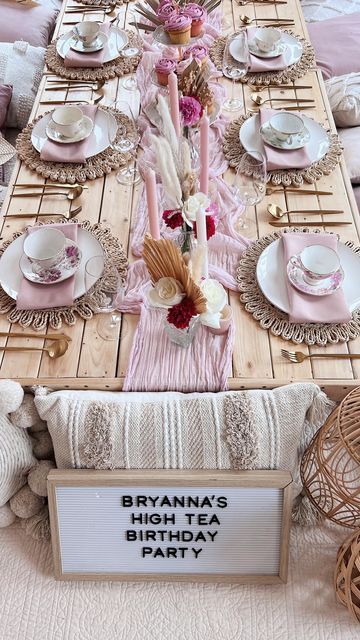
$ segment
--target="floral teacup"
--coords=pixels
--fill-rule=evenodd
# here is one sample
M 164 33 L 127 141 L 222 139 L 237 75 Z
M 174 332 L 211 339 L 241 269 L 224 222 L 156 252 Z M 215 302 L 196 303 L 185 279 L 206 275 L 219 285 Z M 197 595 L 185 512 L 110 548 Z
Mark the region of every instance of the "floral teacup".
M 23 247 L 24 252 L 32 266 L 32 268 L 35 273 L 48 270 L 58 265 L 64 257 L 64 253 L 66 242 L 66 236 L 58 229 L 43 228 L 29 234 L 25 239 Z

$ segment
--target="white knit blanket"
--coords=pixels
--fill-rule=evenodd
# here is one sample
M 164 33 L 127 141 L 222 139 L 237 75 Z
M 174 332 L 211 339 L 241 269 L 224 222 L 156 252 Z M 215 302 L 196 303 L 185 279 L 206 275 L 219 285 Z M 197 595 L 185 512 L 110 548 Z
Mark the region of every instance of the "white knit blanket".
M 316 385 L 309 383 L 299 383 L 268 391 L 259 390 L 239 392 L 191 394 L 173 393 L 128 393 L 63 391 L 42 395 L 39 388 L 35 402 L 41 418 L 47 421 L 54 448 L 57 466 L 61 468 L 98 468 L 217 469 L 285 469 L 292 473 L 294 481 L 294 496 L 300 492 L 301 486 L 298 469 L 301 454 L 317 428 L 323 423 L 332 405 Z

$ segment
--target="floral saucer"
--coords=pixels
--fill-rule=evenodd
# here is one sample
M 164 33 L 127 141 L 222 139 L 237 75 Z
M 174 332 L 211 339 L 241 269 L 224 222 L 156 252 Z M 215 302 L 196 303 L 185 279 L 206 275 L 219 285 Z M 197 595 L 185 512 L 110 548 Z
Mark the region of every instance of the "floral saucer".
M 34 283 L 44 285 L 49 285 L 61 282 L 69 278 L 75 274 L 80 265 L 82 256 L 81 250 L 79 248 L 72 240 L 67 239 L 63 258 L 59 264 L 47 270 L 43 270 L 35 272 L 29 260 L 25 254 L 23 254 L 20 260 L 20 268 L 25 278 Z
M 328 278 L 323 280 L 319 285 L 311 285 L 304 280 L 303 273 L 300 267 L 291 260 L 294 258 L 290 258 L 287 265 L 287 275 L 291 284 L 299 291 L 306 294 L 316 296 L 324 296 L 332 294 L 340 288 L 344 278 L 344 272 L 342 267 Z
M 108 36 L 103 32 L 99 32 L 99 33 L 95 40 L 93 45 L 89 46 L 85 46 L 76 36 L 73 36 L 70 43 L 70 48 L 75 51 L 81 53 L 90 53 L 99 51 L 103 49 L 108 40 Z
M 50 119 L 45 129 L 46 135 L 49 139 L 55 142 L 62 144 L 70 144 L 75 142 L 79 142 L 89 137 L 92 132 L 94 127 L 94 123 L 92 119 L 87 116 L 83 116 L 80 127 L 78 131 L 74 136 L 70 137 L 66 137 L 57 131 L 55 127 L 55 123 Z
M 310 140 L 310 134 L 307 128 L 305 126 L 303 134 L 293 135 L 291 142 L 281 141 L 275 137 L 271 128 L 268 121 L 261 126 L 259 131 L 262 139 L 265 143 L 276 148 L 284 150 L 296 150 L 304 147 Z

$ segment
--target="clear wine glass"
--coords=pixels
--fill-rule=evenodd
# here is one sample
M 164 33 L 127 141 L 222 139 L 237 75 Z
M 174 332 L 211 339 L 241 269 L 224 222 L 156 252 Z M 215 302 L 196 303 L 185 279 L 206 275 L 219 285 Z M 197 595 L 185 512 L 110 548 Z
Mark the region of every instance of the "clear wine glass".
M 121 323 L 121 338 L 127 333 L 127 323 L 122 317 L 121 313 L 116 313 L 116 309 L 124 298 L 124 288 L 118 270 L 114 266 L 106 264 L 105 259 L 103 255 L 92 256 L 86 263 L 85 268 L 85 285 L 87 293 L 91 296 L 93 287 L 100 278 L 105 275 L 101 289 L 96 295 L 96 305 L 95 309 L 97 313 L 101 314 L 98 320 L 97 327 L 98 334 L 105 340 L 119 340 L 120 325 Z
M 231 96 L 224 101 L 223 108 L 229 111 L 235 111 L 241 109 L 243 105 L 243 102 L 241 98 L 235 96 L 235 81 L 240 79 L 246 75 L 250 67 L 250 55 L 247 40 L 247 35 L 245 31 L 241 31 L 241 32 L 227 39 L 224 51 L 222 67 L 222 71 L 224 76 L 232 80 Z M 230 51 L 233 41 L 236 52 L 236 58 L 233 57 Z
M 265 196 L 267 180 L 266 159 L 260 152 L 252 150 L 244 153 L 234 176 L 233 182 L 230 186 L 232 193 L 239 205 L 245 205 L 245 211 L 247 207 L 254 206 L 261 202 Z M 236 225 L 236 229 L 243 229 L 247 227 L 243 218 L 240 218 Z
M 137 148 L 140 141 L 140 136 L 137 129 L 136 119 L 131 106 L 125 101 L 119 100 L 112 103 L 112 107 L 126 115 L 129 119 L 133 126 L 131 132 L 126 132 L 125 127 L 120 124 L 115 135 L 109 121 L 108 133 L 109 143 L 114 150 L 125 153 L 129 153 L 130 157 L 128 165 L 117 172 L 116 177 L 119 183 L 127 186 L 137 184 L 140 180 L 140 176 L 136 164 L 136 160 Z
M 122 18 L 118 17 L 114 24 L 113 31 L 115 35 L 115 39 L 117 48 L 119 55 L 126 58 L 130 58 L 139 55 L 140 51 L 138 47 L 134 46 L 121 47 L 122 38 L 120 38 L 119 29 L 121 28 L 120 21 Z M 135 74 L 130 74 L 129 76 L 123 79 L 121 84 L 126 90 L 130 91 L 134 91 L 138 89 L 137 81 Z M 140 34 L 135 14 L 133 14 L 133 18 L 135 25 L 137 35 L 140 36 Z

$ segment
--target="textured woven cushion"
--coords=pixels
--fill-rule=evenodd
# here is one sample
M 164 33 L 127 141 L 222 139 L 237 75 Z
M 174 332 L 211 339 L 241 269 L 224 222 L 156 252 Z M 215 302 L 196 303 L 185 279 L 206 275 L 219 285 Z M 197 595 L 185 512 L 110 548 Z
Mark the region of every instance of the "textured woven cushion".
M 16 42 L 12 44 L 0 42 L 0 83 L 12 84 L 13 88 L 13 93 L 8 112 L 6 123 L 7 127 L 24 128 L 28 122 L 31 111 L 41 79 L 44 63 L 44 57 L 45 51 L 43 48 L 30 46 L 27 42 Z
M 36 463 L 36 459 L 33 457 L 31 441 L 26 431 L 14 426 L 6 416 L 0 415 L 0 506 L 4 505 L 27 481 L 26 475 L 30 468 Z
M 356 202 L 358 207 L 359 212 L 360 214 L 360 185 L 354 185 L 353 189 Z
M 320 22 L 308 24 L 308 29 L 310 38 L 315 50 L 317 63 L 321 70 L 325 79 L 355 72 L 360 72 L 360 57 L 359 53 L 360 31 L 360 11 L 349 15 L 343 16 Z
M 355 184 L 360 183 L 360 127 L 352 127 L 354 128 L 343 129 L 339 129 L 339 134 L 344 146 L 344 158 L 351 182 Z
M 1 0 L 0 13 L 0 42 L 5 42 L 12 43 L 19 40 L 23 40 L 36 47 L 46 47 L 50 39 L 55 23 L 57 15 L 57 10 L 52 6 L 41 5 L 35 6 L 29 6 L 9 0 Z
M 200 468 L 215 469 L 238 468 L 281 469 L 290 470 L 294 479 L 294 495 L 298 494 L 301 489 L 298 467 L 301 453 L 317 427 L 321 425 L 331 408 L 326 397 L 315 384 L 292 384 L 272 391 L 260 391 L 192 394 L 172 393 L 129 393 L 60 391 L 35 398 L 35 403 L 41 418 L 47 421 L 54 448 L 57 466 L 63 468 Z
M 6 121 L 8 110 L 12 95 L 12 89 L 11 85 L 5 84 L 0 84 L 0 131 L 4 126 Z
M 315 22 L 325 20 L 360 11 L 360 0 L 300 0 L 304 16 L 307 22 Z
M 325 82 L 326 89 L 335 122 L 338 127 L 352 127 L 360 125 L 360 73 L 353 73 L 342 76 L 337 76 Z

